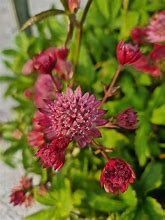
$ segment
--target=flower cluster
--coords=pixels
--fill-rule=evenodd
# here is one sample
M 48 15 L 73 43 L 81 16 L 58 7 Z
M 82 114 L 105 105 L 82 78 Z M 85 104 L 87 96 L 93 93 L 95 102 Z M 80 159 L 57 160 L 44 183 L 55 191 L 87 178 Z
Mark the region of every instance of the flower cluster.
M 26 176 L 25 176 L 20 180 L 20 184 L 18 186 L 14 187 L 10 195 L 10 203 L 11 203 L 15 206 L 24 204 L 26 208 L 27 207 L 30 207 L 33 203 L 33 196 L 31 192 L 32 183 L 32 179 Z
M 132 65 L 138 70 L 141 71 L 148 73 L 153 76 L 159 76 L 161 73 L 161 71 L 159 63 L 161 60 L 165 58 L 165 45 L 160 43 L 165 42 L 165 11 L 161 11 L 163 12 L 158 13 L 152 17 L 150 23 L 145 27 L 136 27 L 132 30 L 131 35 L 132 40 L 136 43 L 140 45 L 150 44 L 153 48 L 149 54 L 150 55 L 142 55 L 140 59 Z
M 61 78 L 67 80 L 71 79 L 73 74 L 72 66 L 70 62 L 66 60 L 69 50 L 66 48 L 48 48 L 48 49 L 40 53 L 27 62 L 24 66 L 22 70 L 23 74 L 28 75 L 32 73 L 33 72 L 37 72 L 40 74 L 52 74 L 52 70 L 53 71 L 57 72 L 60 77 Z

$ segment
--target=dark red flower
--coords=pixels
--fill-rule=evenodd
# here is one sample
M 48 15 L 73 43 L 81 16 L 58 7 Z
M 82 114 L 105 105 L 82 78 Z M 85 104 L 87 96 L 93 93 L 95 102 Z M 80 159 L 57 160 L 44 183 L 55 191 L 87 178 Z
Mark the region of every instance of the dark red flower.
M 121 65 L 130 64 L 131 64 L 137 61 L 142 55 L 138 46 L 136 44 L 135 46 L 129 43 L 124 43 L 124 41 L 120 41 L 118 44 L 116 54 L 117 52 L 117 57 L 118 61 Z
M 135 27 L 131 32 L 131 37 L 134 42 L 135 43 L 140 45 L 144 43 L 145 43 L 145 41 L 146 29 L 144 28 L 139 27 Z
M 120 192 L 124 192 L 127 190 L 128 186 L 128 185 L 133 183 L 135 179 L 135 174 L 130 165 L 126 162 L 120 159 L 114 158 L 110 159 L 109 160 L 106 164 L 101 174 L 100 181 L 102 188 L 103 186 L 106 192 L 111 192 L 115 194 Z
M 100 137 L 101 135 L 97 127 L 102 125 L 106 123 L 106 120 L 102 118 L 106 111 L 99 109 L 100 101 L 97 101 L 94 95 L 89 95 L 89 92 L 82 95 L 81 88 L 79 87 L 73 92 L 71 88 L 67 88 L 66 94 L 60 93 L 56 95 L 56 100 L 52 101 L 48 101 L 46 108 L 41 110 L 44 114 L 46 116 L 45 121 L 39 122 L 45 127 L 44 132 L 48 139 L 52 139 L 62 135 L 67 138 L 71 141 L 73 140 L 77 141 L 80 147 L 85 147 L 94 138 Z
M 39 147 L 43 145 L 45 141 L 44 140 L 44 136 L 42 132 L 33 130 L 34 131 L 29 132 L 28 137 L 28 141 L 29 145 L 33 146 L 34 147 Z
M 148 25 L 146 29 L 146 33 L 147 37 L 146 38 L 148 42 L 152 43 L 156 43 L 165 42 L 165 11 L 162 11 L 153 16 L 151 20 L 149 25 Z
M 116 118 L 116 123 L 119 127 L 127 129 L 135 129 L 137 125 L 138 120 L 137 119 L 137 113 L 130 107 L 126 109 L 118 114 Z
M 45 115 L 39 111 L 35 112 L 33 119 L 33 129 L 37 131 L 42 131 L 43 129 L 43 128 L 40 123 L 42 123 L 42 121 L 45 121 Z
M 159 67 L 155 64 L 151 58 L 144 55 L 142 55 L 140 59 L 136 62 L 132 64 L 134 68 L 138 70 L 138 71 L 142 71 L 147 73 L 150 74 L 150 75 L 155 77 L 160 76 L 160 74 L 161 72 Z
M 22 205 L 25 201 L 26 198 L 25 193 L 22 189 L 14 189 L 11 194 L 10 197 L 10 203 L 13 203 L 14 206 L 18 205 Z
M 154 48 L 151 52 L 150 54 L 150 58 L 155 61 L 159 61 L 160 60 L 165 59 L 165 45 L 156 44 L 155 43 Z
M 73 13 L 77 12 L 78 8 L 79 10 L 80 4 L 80 0 L 68 0 L 68 4 L 69 10 Z
M 55 171 L 59 171 L 62 167 L 64 165 L 65 159 L 65 152 L 67 147 L 69 143 L 69 140 L 63 137 L 58 137 L 60 138 L 53 139 L 53 141 L 40 147 L 36 154 L 36 156 L 40 158 L 42 163 L 44 167 L 49 168 L 47 167 L 52 167 Z

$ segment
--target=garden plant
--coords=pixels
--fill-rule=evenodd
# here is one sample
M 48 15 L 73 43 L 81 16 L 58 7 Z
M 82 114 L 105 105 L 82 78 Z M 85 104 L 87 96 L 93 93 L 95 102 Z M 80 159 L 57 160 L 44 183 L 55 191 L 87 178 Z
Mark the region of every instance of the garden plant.
M 98 220 L 165 220 L 164 210 L 165 206 L 165 88 L 165 0 L 159 0 L 101 0 L 87 0 L 85 5 L 81 6 L 81 0 L 61 0 L 63 8 L 58 10 L 55 6 L 32 17 L 25 23 L 16 37 L 14 49 L 7 49 L 3 51 L 4 64 L 10 69 L 10 74 L 0 76 L 0 83 L 7 83 L 7 88 L 4 94 L 5 98 L 12 97 L 15 101 L 12 120 L 1 124 L 0 129 L 1 138 L 9 144 L 7 149 L 1 148 L 1 159 L 14 169 L 18 163 L 22 163 L 25 173 L 23 177 L 18 176 L 18 185 L 14 186 L 9 197 L 9 202 L 15 206 L 24 206 L 29 209 L 36 203 L 42 204 L 41 210 L 25 218 L 25 220 L 71 220 L 75 219 Z M 25 32 L 30 26 L 34 34 L 30 35 Z M 37 177 L 38 182 L 33 180 Z

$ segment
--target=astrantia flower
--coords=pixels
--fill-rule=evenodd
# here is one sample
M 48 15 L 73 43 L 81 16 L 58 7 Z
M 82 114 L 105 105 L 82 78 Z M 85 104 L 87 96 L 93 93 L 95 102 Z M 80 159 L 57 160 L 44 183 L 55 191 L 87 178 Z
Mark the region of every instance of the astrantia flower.
M 117 53 L 117 57 L 118 61 L 121 65 L 130 64 L 131 64 L 137 61 L 141 56 L 142 55 L 138 46 L 136 44 L 135 46 L 129 43 L 124 43 L 124 41 L 120 41 L 118 44 L 116 52 Z
M 40 123 L 46 127 L 44 131 L 48 139 L 52 139 L 57 137 L 61 135 L 69 139 L 70 141 L 75 140 L 81 147 L 85 147 L 94 138 L 100 137 L 101 135 L 97 127 L 103 125 L 107 122 L 103 117 L 105 111 L 98 108 L 100 104 L 100 102 L 96 100 L 95 96 L 88 93 L 82 95 L 81 88 L 79 87 L 73 92 L 71 88 L 67 88 L 66 94 L 60 93 L 56 95 L 56 100 L 52 101 L 48 101 L 45 109 L 41 110 L 45 115 L 47 117 L 44 122 Z
M 165 41 L 165 11 L 163 11 L 159 13 L 155 15 L 154 15 L 150 22 L 150 23 L 146 29 L 146 33 L 147 37 L 145 38 L 149 41 L 148 42 L 152 43 L 156 43 L 163 42 Z
M 40 147 L 36 154 L 36 156 L 40 158 L 42 163 L 44 167 L 49 168 L 47 167 L 51 167 L 56 171 L 60 170 L 64 164 L 65 160 L 65 152 L 67 147 L 69 143 L 69 140 L 63 137 L 58 137 L 60 138 L 53 139 L 53 141 L 51 143 L 43 145 L 44 146 Z
M 20 181 L 20 184 L 23 189 L 29 189 L 32 185 L 32 178 L 30 178 L 27 176 L 23 176 Z
M 144 55 L 142 55 L 140 59 L 136 62 L 132 64 L 134 68 L 138 70 L 138 71 L 142 71 L 146 73 L 150 74 L 150 75 L 155 77 L 160 76 L 161 71 L 160 70 L 160 69 L 154 62 L 151 58 Z
M 70 62 L 66 60 L 68 53 L 69 52 L 67 48 L 48 48 L 47 50 L 43 51 L 39 54 L 34 57 L 25 64 L 22 70 L 22 71 L 24 75 L 28 75 L 35 71 L 39 73 L 40 74 L 52 74 L 52 71 L 56 71 L 60 77 L 66 80 L 68 80 L 72 78 L 73 73 L 72 66 Z
M 126 109 L 118 114 L 116 118 L 116 123 L 119 127 L 127 129 L 135 129 L 137 125 L 137 113 L 130 107 Z
M 106 192 L 111 192 L 115 194 L 120 192 L 124 192 L 127 190 L 128 186 L 128 185 L 133 183 L 135 179 L 135 175 L 134 172 L 131 167 L 128 163 L 120 159 L 114 158 L 110 159 L 109 160 L 106 164 L 102 172 L 100 179 L 101 186 L 105 188 Z
M 29 145 L 30 145 L 34 147 L 39 147 L 43 145 L 45 141 L 44 142 L 44 137 L 42 132 L 33 130 L 34 131 L 29 132 L 28 137 L 28 141 Z
M 40 75 L 35 83 L 34 88 L 34 104 L 35 104 L 37 108 L 41 108 L 44 107 L 45 104 L 44 99 L 53 99 L 55 96 L 56 87 L 55 86 L 50 75 Z
M 150 58 L 155 61 L 159 61 L 160 60 L 165 59 L 165 45 L 156 44 L 155 43 L 154 48 L 151 52 L 150 54 Z
M 25 193 L 22 189 L 14 189 L 11 194 L 10 197 L 10 203 L 13 203 L 14 206 L 18 205 L 22 205 L 25 201 L 26 198 Z
M 134 43 L 139 44 L 139 45 L 144 43 L 145 41 L 146 29 L 144 28 L 139 27 L 135 27 L 131 32 L 131 37 L 134 42 Z
M 17 187 L 14 187 L 10 195 L 10 204 L 11 202 L 14 206 L 19 205 L 20 205 L 24 204 L 26 208 L 27 207 L 30 207 L 32 205 L 33 201 L 33 197 L 31 193 L 32 182 L 32 178 L 30 178 L 26 176 L 25 176 L 21 178 L 20 183 Z

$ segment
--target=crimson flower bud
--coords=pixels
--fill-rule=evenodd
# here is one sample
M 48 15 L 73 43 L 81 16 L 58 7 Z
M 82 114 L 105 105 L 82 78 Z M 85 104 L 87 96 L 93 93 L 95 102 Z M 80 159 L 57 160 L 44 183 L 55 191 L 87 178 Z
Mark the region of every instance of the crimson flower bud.
M 102 188 L 103 186 L 106 192 L 111 192 L 115 194 L 120 192 L 124 192 L 127 190 L 128 186 L 128 185 L 133 183 L 135 179 L 135 174 L 130 165 L 126 162 L 120 159 L 114 158 L 110 159 L 109 160 L 106 164 L 101 174 L 100 181 Z
M 129 64 L 131 64 L 137 61 L 142 55 L 138 46 L 136 44 L 135 46 L 129 43 L 124 43 L 124 41 L 120 41 L 117 46 L 117 52 L 116 50 L 118 62 L 122 65 Z
M 76 13 L 79 8 L 80 4 L 80 0 L 68 0 L 68 5 L 69 9 L 72 13 Z
M 22 203 L 24 203 L 26 198 L 25 193 L 22 189 L 17 189 L 19 190 L 16 189 L 14 190 L 13 190 L 10 196 L 10 203 L 13 203 L 14 206 L 18 205 L 22 205 Z
M 137 118 L 137 113 L 130 107 L 126 109 L 118 114 L 116 118 L 116 123 L 119 127 L 132 130 L 133 129 L 135 129 L 138 121 Z
M 29 145 L 34 146 L 32 147 L 37 147 L 35 146 L 39 147 L 43 145 L 44 144 L 44 140 L 43 133 L 39 131 L 31 131 L 30 133 L 29 131 L 28 137 L 28 141 Z

